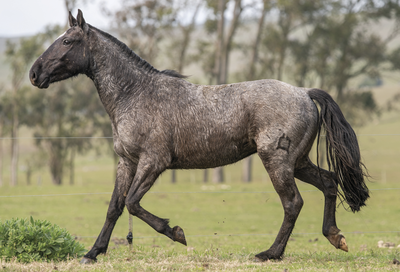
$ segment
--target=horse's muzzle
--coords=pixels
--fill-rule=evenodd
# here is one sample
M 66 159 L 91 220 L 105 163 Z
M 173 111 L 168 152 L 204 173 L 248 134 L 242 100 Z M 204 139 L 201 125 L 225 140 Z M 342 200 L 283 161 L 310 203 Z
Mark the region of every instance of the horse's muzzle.
M 47 88 L 49 85 L 49 78 L 47 77 L 40 79 L 40 73 L 39 73 L 34 65 L 31 69 L 29 73 L 29 78 L 32 85 L 37 87 L 40 88 Z

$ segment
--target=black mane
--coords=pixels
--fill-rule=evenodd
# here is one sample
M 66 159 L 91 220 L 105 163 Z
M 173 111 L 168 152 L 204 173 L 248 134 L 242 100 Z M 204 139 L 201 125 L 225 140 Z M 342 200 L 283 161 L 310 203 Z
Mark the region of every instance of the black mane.
M 117 45 L 122 51 L 123 53 L 127 54 L 129 58 L 133 59 L 136 66 L 147 72 L 151 74 L 156 73 L 160 73 L 168 76 L 180 78 L 186 78 L 187 76 L 182 75 L 176 71 L 167 69 L 167 70 L 160 71 L 154 67 L 149 63 L 138 55 L 124 43 L 119 40 L 113 36 L 91 25 L 89 25 L 90 27 L 91 28 L 98 32 L 106 38 Z

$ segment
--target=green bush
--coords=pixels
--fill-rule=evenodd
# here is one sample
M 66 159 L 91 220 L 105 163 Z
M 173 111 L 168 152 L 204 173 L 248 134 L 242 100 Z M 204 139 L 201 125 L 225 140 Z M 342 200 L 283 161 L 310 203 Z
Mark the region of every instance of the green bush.
M 77 257 L 82 256 L 85 251 L 84 246 L 76 241 L 67 231 L 54 224 L 53 226 L 49 221 L 34 220 L 31 216 L 30 220 L 24 219 L 14 219 L 8 220 L 3 223 L 0 220 L 0 258 L 7 260 L 14 258 L 21 262 L 44 261 L 49 261 L 53 260 L 58 261 L 65 260 L 69 257 Z

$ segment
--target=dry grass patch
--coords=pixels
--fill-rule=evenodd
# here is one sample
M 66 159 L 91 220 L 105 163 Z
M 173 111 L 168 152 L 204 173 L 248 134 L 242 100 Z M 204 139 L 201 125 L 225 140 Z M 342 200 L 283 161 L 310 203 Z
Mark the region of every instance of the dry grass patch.
M 400 251 L 396 249 L 392 250 L 371 249 L 366 252 L 344 253 L 333 251 L 327 252 L 289 253 L 280 261 L 255 262 L 254 257 L 255 252 L 248 251 L 235 253 L 219 252 L 210 248 L 199 251 L 195 250 L 187 253 L 178 253 L 171 249 L 135 247 L 132 251 L 124 246 L 109 250 L 108 254 L 99 256 L 97 263 L 89 265 L 80 265 L 78 259 L 69 260 L 64 262 L 53 262 L 47 263 L 39 262 L 27 264 L 22 264 L 15 261 L 7 262 L 1 262 L 2 271 L 399 271 L 400 265 L 393 263 L 393 258 L 400 256 Z

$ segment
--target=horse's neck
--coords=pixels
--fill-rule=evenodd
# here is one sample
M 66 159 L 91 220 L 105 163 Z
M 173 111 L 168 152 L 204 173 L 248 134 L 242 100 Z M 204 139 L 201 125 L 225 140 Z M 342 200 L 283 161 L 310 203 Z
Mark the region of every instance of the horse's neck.
M 93 76 L 92 78 L 95 84 L 102 102 L 110 117 L 114 116 L 115 110 L 119 101 L 125 95 L 129 95 L 130 99 L 134 99 L 133 96 L 141 90 L 146 89 L 144 85 L 149 82 L 148 77 L 151 76 L 146 73 L 141 72 L 139 67 L 137 67 L 129 61 L 128 57 L 117 45 L 100 38 L 96 44 L 93 56 L 94 63 L 93 67 Z

